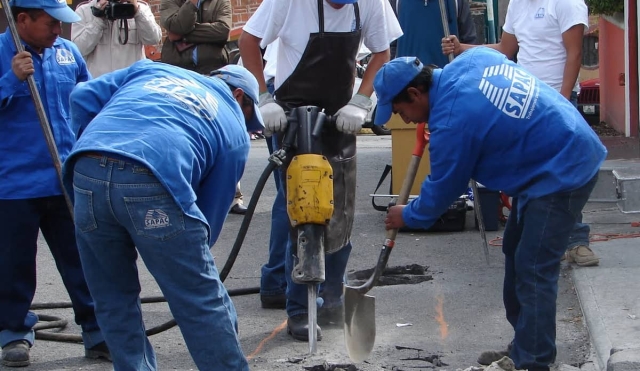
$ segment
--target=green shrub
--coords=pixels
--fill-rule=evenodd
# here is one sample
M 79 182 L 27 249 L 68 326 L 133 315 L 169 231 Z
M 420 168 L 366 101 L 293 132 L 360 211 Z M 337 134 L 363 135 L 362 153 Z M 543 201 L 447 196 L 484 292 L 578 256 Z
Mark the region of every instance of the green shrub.
M 591 14 L 602 14 L 611 15 L 617 12 L 624 12 L 624 0 L 585 0 Z

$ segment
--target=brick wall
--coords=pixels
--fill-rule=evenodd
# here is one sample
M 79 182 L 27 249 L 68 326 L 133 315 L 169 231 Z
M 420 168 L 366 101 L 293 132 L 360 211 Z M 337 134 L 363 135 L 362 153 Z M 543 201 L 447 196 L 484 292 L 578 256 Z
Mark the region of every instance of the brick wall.
M 246 23 L 249 18 L 255 11 L 258 7 L 262 0 L 231 0 L 231 4 L 233 8 L 233 15 L 232 22 L 233 20 L 232 28 L 240 27 Z

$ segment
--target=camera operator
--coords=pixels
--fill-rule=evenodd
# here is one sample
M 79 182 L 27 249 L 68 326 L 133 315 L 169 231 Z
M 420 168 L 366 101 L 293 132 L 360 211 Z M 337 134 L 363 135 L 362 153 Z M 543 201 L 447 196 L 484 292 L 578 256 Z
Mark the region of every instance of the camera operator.
M 106 73 L 129 66 L 138 60 L 145 59 L 144 46 L 159 44 L 162 32 L 150 8 L 145 2 L 136 0 L 125 1 L 111 0 L 92 0 L 78 4 L 75 11 L 82 19 L 71 26 L 71 40 L 77 45 L 86 61 L 89 70 L 94 78 Z

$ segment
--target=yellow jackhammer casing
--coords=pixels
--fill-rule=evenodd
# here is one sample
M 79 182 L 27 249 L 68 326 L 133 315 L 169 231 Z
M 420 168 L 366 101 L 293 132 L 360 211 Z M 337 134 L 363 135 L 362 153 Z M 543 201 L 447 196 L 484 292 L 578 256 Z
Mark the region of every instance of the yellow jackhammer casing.
M 333 214 L 334 207 L 333 192 L 333 172 L 330 164 L 325 156 L 314 154 L 305 154 L 294 156 L 287 170 L 287 210 L 291 225 L 296 226 L 309 223 L 327 225 Z

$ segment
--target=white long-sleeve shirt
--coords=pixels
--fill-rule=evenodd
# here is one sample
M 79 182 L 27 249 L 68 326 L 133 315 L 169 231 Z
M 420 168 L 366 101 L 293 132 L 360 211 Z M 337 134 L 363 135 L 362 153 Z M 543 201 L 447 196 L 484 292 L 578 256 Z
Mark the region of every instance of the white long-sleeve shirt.
M 145 58 L 144 45 L 158 45 L 162 35 L 160 26 L 156 23 L 155 18 L 149 6 L 142 1 L 138 1 L 138 11 L 133 19 L 122 21 L 118 20 L 110 21 L 104 18 L 95 17 L 92 13 L 91 6 L 96 4 L 97 0 L 94 0 L 77 5 L 76 12 L 82 20 L 71 25 L 71 39 L 78 47 L 86 61 L 89 70 L 94 78 L 106 73 L 123 68 L 128 67 L 137 61 Z M 124 28 L 122 22 L 128 22 L 128 39 L 126 44 L 122 45 L 119 38 L 124 41 Z

